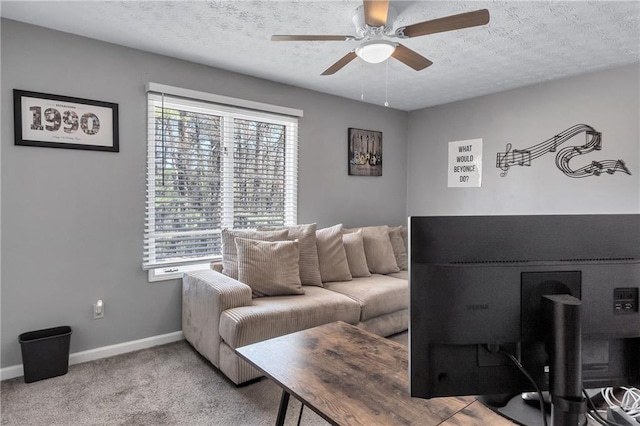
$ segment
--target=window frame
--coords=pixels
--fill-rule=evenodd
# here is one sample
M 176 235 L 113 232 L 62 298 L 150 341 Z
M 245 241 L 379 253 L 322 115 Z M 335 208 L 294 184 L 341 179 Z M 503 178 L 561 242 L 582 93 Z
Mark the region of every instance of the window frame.
M 298 147 L 298 118 L 304 114 L 300 110 L 250 101 L 152 83 L 147 84 L 147 163 L 146 180 L 147 186 L 144 243 L 143 266 L 148 272 L 150 282 L 179 278 L 185 272 L 195 270 L 208 269 L 211 262 L 221 260 L 221 255 L 163 262 L 155 259 L 155 236 L 166 236 L 172 232 L 156 234 L 154 218 L 155 212 L 157 143 L 152 111 L 157 106 L 199 112 L 221 116 L 223 129 L 220 144 L 221 158 L 221 186 L 223 193 L 222 200 L 220 229 L 176 232 L 180 234 L 217 235 L 223 228 L 232 228 L 234 221 L 233 199 L 234 191 L 234 147 L 233 129 L 229 129 L 235 119 L 266 122 L 285 126 L 284 175 L 284 225 L 297 224 Z

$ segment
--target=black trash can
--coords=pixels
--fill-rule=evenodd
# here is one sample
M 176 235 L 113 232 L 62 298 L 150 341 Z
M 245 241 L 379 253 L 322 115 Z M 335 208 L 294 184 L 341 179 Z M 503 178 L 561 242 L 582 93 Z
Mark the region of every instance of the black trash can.
M 68 370 L 70 339 L 72 332 L 71 327 L 67 326 L 61 326 L 52 328 L 28 332 L 20 334 L 19 339 L 21 347 L 24 371 L 24 381 L 28 383 L 66 374 Z

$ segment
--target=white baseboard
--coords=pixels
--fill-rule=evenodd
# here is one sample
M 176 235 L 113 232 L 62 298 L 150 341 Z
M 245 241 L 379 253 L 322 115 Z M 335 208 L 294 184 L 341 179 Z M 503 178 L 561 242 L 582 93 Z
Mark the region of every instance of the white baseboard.
M 85 362 L 109 357 L 161 345 L 170 343 L 184 339 L 182 331 L 179 331 L 170 333 L 118 344 L 93 349 L 69 354 L 69 365 L 77 364 Z M 23 365 L 21 364 L 0 369 L 0 380 L 4 380 L 22 376 L 24 375 Z

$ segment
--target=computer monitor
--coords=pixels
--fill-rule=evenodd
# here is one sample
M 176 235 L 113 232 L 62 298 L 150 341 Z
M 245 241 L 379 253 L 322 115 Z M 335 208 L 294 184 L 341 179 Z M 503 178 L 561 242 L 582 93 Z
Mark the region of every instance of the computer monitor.
M 409 370 L 411 396 L 423 398 L 464 395 L 498 395 L 511 396 L 535 390 L 534 386 L 505 353 L 513 354 L 541 390 L 548 390 L 569 401 L 567 410 L 577 410 L 584 402 L 576 389 L 640 384 L 640 315 L 638 308 L 640 285 L 640 214 L 605 214 L 596 215 L 448 216 L 409 217 L 409 281 L 410 285 Z M 554 299 L 563 299 L 559 306 Z

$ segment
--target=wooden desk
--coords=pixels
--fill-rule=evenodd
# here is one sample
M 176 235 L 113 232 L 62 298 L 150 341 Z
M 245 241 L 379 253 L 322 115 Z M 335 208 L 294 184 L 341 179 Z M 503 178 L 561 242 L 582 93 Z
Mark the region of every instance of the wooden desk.
M 276 424 L 283 424 L 290 395 L 295 397 L 331 424 L 338 425 L 372 425 L 417 424 L 425 426 L 514 425 L 510 422 L 496 414 L 472 397 L 451 397 L 426 400 L 410 397 L 408 383 L 408 360 L 406 347 L 342 322 L 335 322 L 235 349 L 240 356 L 279 385 L 283 392 Z

